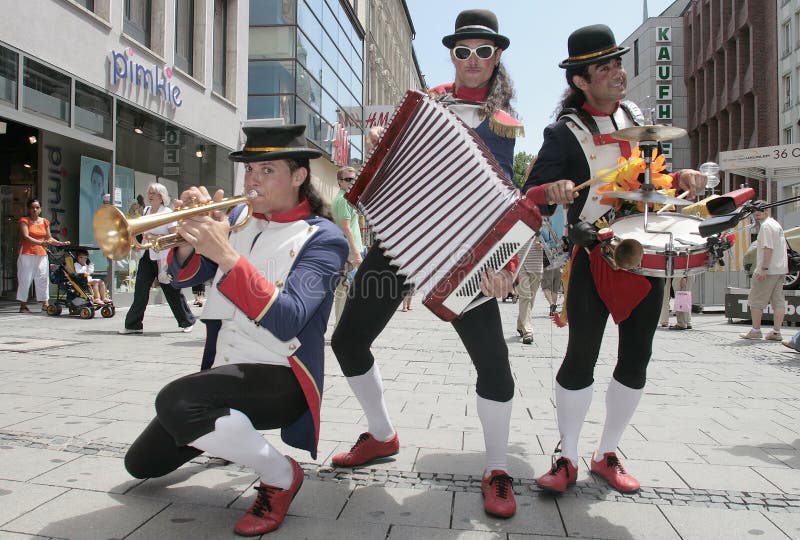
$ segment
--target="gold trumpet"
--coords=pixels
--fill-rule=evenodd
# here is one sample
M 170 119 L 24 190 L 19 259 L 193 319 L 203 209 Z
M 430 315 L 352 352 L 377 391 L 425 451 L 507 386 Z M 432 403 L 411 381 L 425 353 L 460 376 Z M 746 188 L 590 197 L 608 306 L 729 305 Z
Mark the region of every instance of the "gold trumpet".
M 157 252 L 184 244 L 185 240 L 176 233 L 161 236 L 144 244 L 137 241 L 136 236 L 154 228 L 173 222 L 180 222 L 192 216 L 231 208 L 241 204 L 247 204 L 248 208 L 247 215 L 232 227 L 231 231 L 240 228 L 252 217 L 253 210 L 251 200 L 257 194 L 251 190 L 246 196 L 232 197 L 216 202 L 211 202 L 188 207 L 171 212 L 149 215 L 128 220 L 119 209 L 112 205 L 103 205 L 96 211 L 93 222 L 93 227 L 96 241 L 104 256 L 114 259 L 121 259 L 127 257 L 131 249 L 152 249 Z

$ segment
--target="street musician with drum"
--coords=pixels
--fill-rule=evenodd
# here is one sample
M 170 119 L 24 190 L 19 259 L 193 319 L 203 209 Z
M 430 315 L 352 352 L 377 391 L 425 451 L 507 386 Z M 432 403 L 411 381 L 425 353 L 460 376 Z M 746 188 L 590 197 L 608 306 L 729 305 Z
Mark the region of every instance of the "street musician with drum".
M 538 485 L 549 491 L 562 492 L 575 483 L 577 476 L 579 434 L 593 396 L 593 374 L 609 312 L 619 326 L 618 360 L 606 394 L 606 419 L 601 439 L 591 461 L 591 471 L 622 492 L 638 491 L 639 482 L 626 471 L 616 454 L 617 446 L 638 405 L 645 383 L 647 365 L 651 356 L 653 339 L 658 322 L 664 286 L 664 278 L 650 277 L 612 268 L 596 250 L 590 255 L 585 249 L 577 249 L 572 260 L 566 300 L 569 322 L 569 339 L 565 358 L 556 376 L 555 395 L 560 441 L 552 469 L 538 479 Z M 572 242 L 581 246 L 596 243 L 596 223 L 602 218 L 613 223 L 613 198 L 608 205 L 606 198 L 597 195 L 594 188 L 576 191 L 576 185 L 617 164 L 620 156 L 627 158 L 635 151 L 631 143 L 614 137 L 615 132 L 643 124 L 644 118 L 635 104 L 625 101 L 627 76 L 620 59 L 630 48 L 618 46 L 611 29 L 603 24 L 576 29 L 568 39 L 569 57 L 558 65 L 566 70 L 568 86 L 557 121 L 545 129 L 543 144 L 523 190 L 540 205 L 568 204 L 567 217 Z M 671 175 L 663 175 L 668 183 L 693 195 L 703 191 L 706 177 L 695 170 L 683 170 Z

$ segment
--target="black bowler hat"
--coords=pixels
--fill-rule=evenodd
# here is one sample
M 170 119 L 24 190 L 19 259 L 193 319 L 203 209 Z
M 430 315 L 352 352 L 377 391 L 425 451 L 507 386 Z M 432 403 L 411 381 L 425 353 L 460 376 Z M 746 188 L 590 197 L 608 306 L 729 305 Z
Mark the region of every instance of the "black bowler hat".
M 564 68 L 578 67 L 605 61 L 622 55 L 628 52 L 630 47 L 617 46 L 613 33 L 609 27 L 601 24 L 579 28 L 568 37 L 568 48 L 569 58 L 559 63 L 559 67 Z
M 243 149 L 229 154 L 229 160 L 236 162 L 247 162 L 268 161 L 281 159 L 304 158 L 313 159 L 322 156 L 321 151 L 307 147 L 304 135 L 305 125 L 287 125 L 285 126 L 261 127 L 247 127 L 242 128 L 247 138 Z
M 445 36 L 441 41 L 447 48 L 452 49 L 455 45 L 457 41 L 467 39 L 485 39 L 492 40 L 500 49 L 504 50 L 509 46 L 510 42 L 509 38 L 498 33 L 498 23 L 496 15 L 492 11 L 480 9 L 462 11 L 457 17 L 455 23 L 455 30 L 453 34 Z

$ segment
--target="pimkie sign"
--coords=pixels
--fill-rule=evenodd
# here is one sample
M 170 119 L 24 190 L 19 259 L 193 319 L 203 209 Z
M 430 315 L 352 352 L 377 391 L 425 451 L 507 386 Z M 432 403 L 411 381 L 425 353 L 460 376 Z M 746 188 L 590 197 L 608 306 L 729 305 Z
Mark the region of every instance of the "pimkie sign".
M 170 66 L 162 67 L 156 64 L 147 66 L 134 60 L 134 49 L 130 47 L 121 52 L 111 51 L 111 61 L 110 72 L 112 85 L 116 87 L 120 82 L 143 90 L 153 98 L 162 100 L 166 103 L 176 108 L 182 106 L 181 88 L 172 81 L 173 70 Z

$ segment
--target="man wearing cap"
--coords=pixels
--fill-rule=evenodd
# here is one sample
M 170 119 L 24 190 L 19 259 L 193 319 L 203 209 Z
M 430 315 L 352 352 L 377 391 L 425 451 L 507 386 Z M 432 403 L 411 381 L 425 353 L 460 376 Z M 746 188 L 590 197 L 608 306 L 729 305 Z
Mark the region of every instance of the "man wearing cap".
M 131 475 L 138 478 L 161 477 L 204 452 L 254 469 L 261 477 L 255 502 L 233 528 L 238 535 L 257 536 L 279 528 L 304 478 L 300 465 L 274 448 L 257 430 L 280 428 L 283 442 L 308 451 L 316 459 L 323 380 L 324 335 L 337 283 L 349 249 L 340 229 L 331 220 L 320 196 L 311 184 L 309 159 L 320 157 L 320 151 L 305 147 L 304 125 L 275 127 L 244 128 L 247 140 L 244 150 L 230 154 L 230 160 L 245 163 L 245 190 L 251 195 L 252 217 L 246 221 L 246 206 L 235 207 L 228 217 L 223 211 L 186 218 L 177 229 L 187 243 L 170 253 L 170 274 L 176 287 L 187 287 L 213 279 L 202 316 L 208 328 L 203 363 L 214 367 L 176 380 L 163 387 L 156 399 L 156 416 L 127 452 L 124 464 Z M 222 189 L 210 196 L 205 187 L 192 187 L 181 194 L 182 207 L 222 200 Z M 232 231 L 232 225 L 245 223 Z
M 599 254 L 599 248 L 589 254 L 588 247 L 593 247 L 597 223 L 602 218 L 613 222 L 613 207 L 603 204 L 592 188 L 574 192 L 576 185 L 594 176 L 598 171 L 616 166 L 619 156 L 631 156 L 631 144 L 612 137 L 614 131 L 643 123 L 642 114 L 633 103 L 625 101 L 627 77 L 620 58 L 630 48 L 618 46 L 611 29 L 603 24 L 576 29 L 568 39 L 569 57 L 558 65 L 565 69 L 568 86 L 557 121 L 545 129 L 543 144 L 523 190 L 549 214 L 553 204 L 568 205 L 567 220 L 573 242 L 588 248 L 574 251 L 566 301 L 569 318 L 569 340 L 565 357 L 556 377 L 555 394 L 560 441 L 556 449 L 560 455 L 549 472 L 537 480 L 546 491 L 562 492 L 576 482 L 579 434 L 591 402 L 594 382 L 593 374 L 609 312 L 619 326 L 618 360 L 606 393 L 606 417 L 603 433 L 591 462 L 591 470 L 621 492 L 636 491 L 640 483 L 625 470 L 616 454 L 617 445 L 637 406 L 644 388 L 646 368 L 652 352 L 652 340 L 658 323 L 665 280 L 612 269 Z M 694 194 L 702 192 L 706 178 L 697 171 L 683 170 L 673 174 L 673 185 Z
M 373 245 L 356 274 L 352 291 L 332 338 L 331 345 L 351 388 L 365 412 L 369 427 L 349 451 L 332 456 L 333 466 L 355 466 L 399 453 L 399 440 L 387 412 L 379 370 L 369 348 L 401 303 L 408 286 L 377 245 Z M 509 45 L 509 39 L 498 33 L 497 17 L 489 10 L 465 10 L 457 16 L 454 33 L 443 38 L 455 68 L 455 82 L 435 87 L 431 92 L 476 131 L 494 155 L 510 179 L 516 138 L 523 128 L 509 113 L 513 90 L 510 79 L 500 61 L 502 53 Z M 509 517 L 516 512 L 512 478 L 508 475 L 507 446 L 514 384 L 510 369 L 497 301 L 493 299 L 467 312 L 453 323 L 477 371 L 477 412 L 483 428 L 487 462 L 482 483 L 485 511 L 495 516 Z M 507 269 L 484 275 L 481 285 L 484 295 L 496 297 L 505 296 L 511 289 L 511 274 Z M 370 285 L 378 282 L 386 286 L 379 290 Z M 377 135 L 374 131 L 368 139 L 370 144 Z

